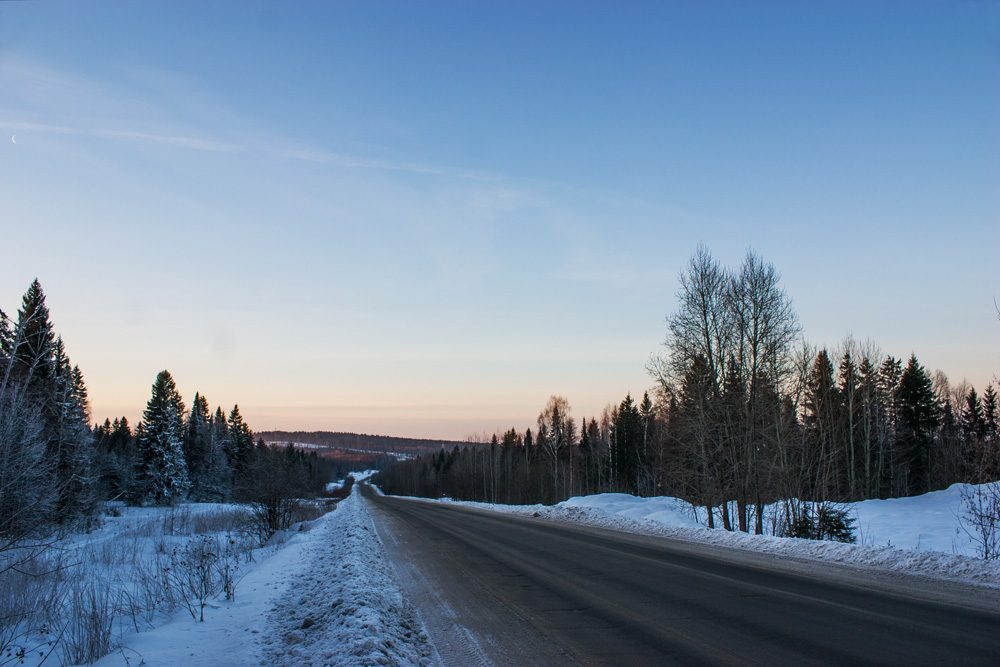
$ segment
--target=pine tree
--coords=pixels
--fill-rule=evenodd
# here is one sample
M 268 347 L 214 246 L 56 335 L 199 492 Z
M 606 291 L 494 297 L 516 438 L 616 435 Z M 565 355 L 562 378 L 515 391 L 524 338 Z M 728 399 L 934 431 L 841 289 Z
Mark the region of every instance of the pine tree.
M 232 498 L 233 490 L 233 470 L 229 462 L 230 444 L 230 438 L 228 422 L 226 416 L 220 406 L 215 412 L 210 421 L 210 433 L 208 467 L 206 474 L 206 498 L 219 502 L 227 502 Z
M 898 434 L 900 429 L 899 416 L 899 385 L 902 374 L 902 361 L 888 355 L 879 369 L 878 398 L 879 407 L 877 435 L 879 443 L 879 461 L 878 466 L 881 491 L 880 496 L 892 495 L 896 496 L 905 494 L 905 475 L 900 475 L 900 468 L 903 463 L 903 457 L 900 450 Z
M 996 442 L 1000 435 L 998 431 L 998 422 L 1000 422 L 1000 414 L 998 414 L 998 400 L 997 393 L 993 385 L 989 384 L 983 394 L 982 404 L 985 435 L 988 442 Z
M 108 417 L 103 424 L 95 426 L 93 430 L 93 439 L 94 461 L 92 465 L 97 477 L 97 497 L 109 500 L 116 500 L 125 497 L 131 487 L 135 465 L 135 456 L 131 430 L 126 417 L 112 421 Z
M 862 494 L 864 498 L 877 497 L 879 448 L 878 433 L 878 373 L 875 365 L 868 355 L 864 355 L 858 367 L 860 411 L 859 417 L 860 425 L 860 439 L 862 474 Z
M 613 455 L 614 459 L 613 464 L 617 474 L 617 491 L 634 494 L 638 492 L 642 441 L 643 431 L 641 415 L 629 393 L 619 406 L 612 424 L 612 439 L 615 444 Z
M 860 379 L 849 350 L 845 350 L 838 371 L 838 392 L 840 400 L 839 412 L 842 419 L 839 430 L 846 460 L 845 465 L 847 476 L 847 496 L 849 500 L 858 500 L 859 453 L 858 449 L 860 418 Z
M 152 395 L 147 405 L 137 439 L 137 460 L 135 500 L 142 503 L 169 504 L 180 501 L 188 490 L 189 483 L 183 450 L 184 416 L 185 408 L 174 381 L 169 372 L 165 370 L 159 373 L 152 387 Z
M 38 388 L 35 393 L 46 393 L 49 389 L 46 385 L 53 374 L 53 360 L 55 336 L 45 301 L 45 296 L 37 277 L 23 297 L 22 306 L 18 314 L 17 336 L 13 343 L 12 355 L 18 369 L 18 379 L 28 386 Z
M 940 422 L 940 409 L 933 388 L 932 380 L 912 353 L 909 361 L 901 376 L 899 386 L 899 415 L 901 427 L 899 436 L 903 453 L 908 466 L 907 493 L 911 495 L 920 494 L 933 489 L 936 484 L 930 475 L 930 461 L 935 432 Z
M 190 496 L 193 500 L 200 501 L 206 500 L 206 487 L 208 483 L 206 476 L 210 456 L 211 436 L 211 419 L 207 400 L 196 392 L 185 428 L 183 448 L 191 486 Z
M 693 502 L 705 505 L 710 528 L 714 528 L 714 508 L 722 499 L 721 449 L 718 445 L 720 427 L 718 417 L 719 392 L 715 374 L 711 368 L 706 357 L 698 354 L 685 374 L 679 393 L 678 406 L 672 418 L 672 430 L 677 441 L 686 470 L 681 479 L 685 486 L 685 494 L 693 498 Z M 726 529 L 730 528 L 727 522 Z
M 980 438 L 984 437 L 986 429 L 982 407 L 977 392 L 971 387 L 965 399 L 965 404 L 962 409 L 961 416 L 963 430 L 969 437 Z
M 13 326 L 9 318 L 4 311 L 0 308 L 0 382 L 1 384 L 10 360 L 14 341 L 14 331 Z
M 834 369 L 826 350 L 822 349 L 817 355 L 809 375 L 806 388 L 804 422 L 807 432 L 807 452 L 808 468 L 815 471 L 814 500 L 827 501 L 837 492 L 837 448 L 835 443 L 839 394 L 834 378 Z
M 254 445 L 253 434 L 241 416 L 238 405 L 234 405 L 228 419 L 229 454 L 228 459 L 229 464 L 237 478 L 243 474 L 254 453 Z
M 60 336 L 55 342 L 52 368 L 53 374 L 51 385 L 54 391 L 54 399 L 43 412 L 49 423 L 49 454 L 56 463 L 56 484 L 59 491 L 58 512 L 60 521 L 75 521 L 92 513 L 96 503 L 95 477 L 91 467 L 93 456 L 93 439 L 89 426 L 90 417 L 86 387 L 79 366 L 72 367 Z

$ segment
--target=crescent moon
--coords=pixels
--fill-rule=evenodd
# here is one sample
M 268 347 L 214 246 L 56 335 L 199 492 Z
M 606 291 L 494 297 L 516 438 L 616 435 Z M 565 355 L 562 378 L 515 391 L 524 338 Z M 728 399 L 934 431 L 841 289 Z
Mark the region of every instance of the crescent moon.
M 12 135 L 12 139 L 11 137 L 12 143 L 16 145 L 16 135 Z

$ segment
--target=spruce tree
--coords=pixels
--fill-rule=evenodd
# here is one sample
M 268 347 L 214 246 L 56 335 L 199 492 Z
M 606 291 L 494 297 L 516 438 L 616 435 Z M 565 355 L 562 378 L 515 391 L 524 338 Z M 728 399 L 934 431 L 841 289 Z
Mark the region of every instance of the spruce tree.
M 200 501 L 206 500 L 206 487 L 208 483 L 206 476 L 210 456 L 211 436 L 211 419 L 207 400 L 196 392 L 188 418 L 185 430 L 183 448 L 191 486 L 190 496 L 193 500 Z
M 814 500 L 824 501 L 832 499 L 837 489 L 837 468 L 838 452 L 835 444 L 838 408 L 840 402 L 838 389 L 834 380 L 834 369 L 827 352 L 824 348 L 818 353 L 808 376 L 805 397 L 804 425 L 806 429 L 807 437 L 806 467 L 815 471 Z
M 210 421 L 210 432 L 207 468 L 205 475 L 205 493 L 206 499 L 218 502 L 227 502 L 232 498 L 233 482 L 233 470 L 229 462 L 230 444 L 229 428 L 226 416 L 220 406 L 215 412 Z
M 965 404 L 961 412 L 962 426 L 963 430 L 969 437 L 980 438 L 984 437 L 986 429 L 981 402 L 974 388 L 970 388 L 969 392 L 965 398 Z
M 243 474 L 254 452 L 253 434 L 241 416 L 238 405 L 234 405 L 228 419 L 229 437 L 229 464 L 237 478 Z
M 858 479 L 861 474 L 859 460 L 861 454 L 858 450 L 860 435 L 861 392 L 859 375 L 849 350 L 845 350 L 838 371 L 838 391 L 840 402 L 838 413 L 841 419 L 838 430 L 843 451 L 847 476 L 847 498 L 852 501 L 858 499 Z
M 1000 414 L 998 414 L 998 400 L 997 393 L 993 385 L 989 384 L 983 394 L 982 407 L 983 411 L 984 429 L 987 442 L 996 442 L 1000 436 L 1000 432 L 998 432 L 998 422 L 1000 422 Z
M 615 444 L 613 464 L 616 472 L 617 491 L 634 494 L 638 492 L 639 483 L 643 429 L 641 415 L 629 392 L 619 406 L 612 424 L 612 439 Z
M 906 488 L 908 495 L 920 494 L 933 489 L 935 482 L 930 475 L 930 458 L 936 430 L 940 423 L 940 408 L 933 390 L 932 380 L 912 353 L 909 361 L 901 376 L 899 386 L 899 410 L 900 430 L 899 435 L 902 449 L 908 469 Z
M 152 394 L 144 413 L 137 444 L 137 459 L 135 500 L 141 503 L 170 504 L 182 500 L 189 487 L 189 482 L 183 450 L 184 416 L 184 404 L 169 371 L 164 370 L 159 373 L 152 387 Z
M 12 323 L 4 311 L 0 308 L 0 381 L 4 377 L 7 366 L 10 359 L 14 340 L 14 331 Z
M 58 511 L 60 520 L 65 521 L 77 520 L 92 513 L 96 502 L 94 474 L 91 467 L 93 458 L 93 439 L 89 425 L 90 415 L 86 388 L 79 366 L 72 367 L 60 336 L 54 345 L 52 388 L 54 392 L 53 399 L 44 412 L 49 424 L 49 453 L 56 465 L 56 484 L 59 491 Z
M 12 350 L 16 379 L 22 383 L 31 395 L 41 402 L 45 402 L 52 394 L 51 381 L 53 373 L 55 334 L 49 318 L 49 311 L 45 302 L 45 296 L 37 277 L 22 298 L 22 306 L 18 313 L 17 334 L 12 344 Z

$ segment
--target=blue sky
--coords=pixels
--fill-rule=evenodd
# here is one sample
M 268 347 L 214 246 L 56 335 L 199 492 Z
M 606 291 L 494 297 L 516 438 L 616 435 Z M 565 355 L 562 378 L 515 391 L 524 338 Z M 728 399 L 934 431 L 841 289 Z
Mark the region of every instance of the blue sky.
M 213 405 L 238 403 L 254 428 L 331 429 L 446 438 L 530 424 L 553 392 L 567 396 L 578 419 L 651 386 L 643 365 L 664 337 L 664 316 L 674 309 L 678 272 L 701 241 L 726 264 L 738 264 L 749 246 L 778 267 L 812 344 L 834 346 L 850 333 L 902 358 L 914 351 L 925 367 L 983 386 L 1000 372 L 1000 327 L 992 301 L 1000 292 L 1000 10 L 994 2 L 316 3 L 26 2 L 0 4 L 0 126 L 11 139 L 0 142 L 0 307 L 11 314 L 36 275 L 47 292 L 53 320 L 88 382 L 95 417 L 141 414 L 157 371 L 169 368 L 188 402 L 200 390 Z

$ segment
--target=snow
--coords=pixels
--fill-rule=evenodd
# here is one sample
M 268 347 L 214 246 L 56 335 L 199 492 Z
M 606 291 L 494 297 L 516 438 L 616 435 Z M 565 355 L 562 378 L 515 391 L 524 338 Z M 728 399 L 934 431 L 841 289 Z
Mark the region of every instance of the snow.
M 433 652 L 427 636 L 413 610 L 403 596 L 362 499 L 356 491 L 339 505 L 333 516 L 304 549 L 309 566 L 293 580 L 286 594 L 280 597 L 269 611 L 269 629 L 263 641 L 265 665 L 339 666 L 398 665 L 431 665 Z
M 853 504 L 857 526 L 865 544 L 872 546 L 893 546 L 898 549 L 921 551 L 936 551 L 971 556 L 975 556 L 975 546 L 967 533 L 963 530 L 959 520 L 962 511 L 961 492 L 971 485 L 956 484 L 946 489 L 910 498 L 867 500 Z
M 185 664 L 200 664 L 217 666 L 262 664 L 267 667 L 289 665 L 372 666 L 422 667 L 434 664 L 432 646 L 415 613 L 404 598 L 361 497 L 355 492 L 329 513 L 289 534 L 283 546 L 262 560 L 238 584 L 234 601 L 214 600 L 202 624 L 194 621 L 188 613 L 178 614 L 156 629 L 128 636 L 124 648 L 95 663 L 101 667 L 118 667 L 143 663 L 152 667 Z
M 415 611 L 406 599 L 369 514 L 366 502 L 356 490 L 333 511 L 275 537 L 242 572 L 234 600 L 212 599 L 205 611 L 205 622 L 196 622 L 183 607 L 169 615 L 160 613 L 132 630 L 116 620 L 116 633 L 124 631 L 117 650 L 95 663 L 103 667 L 193 664 L 218 665 L 311 666 L 384 665 L 412 667 L 435 665 L 437 654 Z M 1000 588 L 1000 562 L 973 558 L 974 545 L 960 524 L 962 484 L 914 498 L 862 501 L 847 506 L 859 529 L 859 545 L 746 534 L 704 527 L 689 502 L 669 497 L 644 498 L 612 493 L 572 498 L 554 506 L 510 506 L 437 500 L 488 510 L 811 560 L 840 563 L 879 572 L 906 572 Z M 70 538 L 77 552 L 104 553 L 117 545 L 141 545 L 140 537 L 175 520 L 210 519 L 233 506 L 191 505 L 179 510 L 120 508 L 121 516 L 108 519 L 98 531 Z M 184 535 L 164 535 L 138 550 L 150 550 L 157 541 L 184 540 Z M 353 474 L 358 481 L 368 479 L 374 471 Z M 100 568 L 96 560 L 88 567 Z
M 856 520 L 860 544 L 850 544 L 751 534 L 707 528 L 698 521 L 691 505 L 680 499 L 668 497 L 642 498 L 624 494 L 610 493 L 571 498 L 555 505 L 506 506 L 444 499 L 430 502 L 448 502 L 492 511 L 530 516 L 633 533 L 657 536 L 791 557 L 840 563 L 875 570 L 912 573 L 992 587 L 1000 589 L 1000 561 L 987 561 L 974 557 L 975 548 L 961 521 L 961 493 L 971 485 L 957 484 L 944 490 L 908 498 L 863 501 L 844 505 Z

